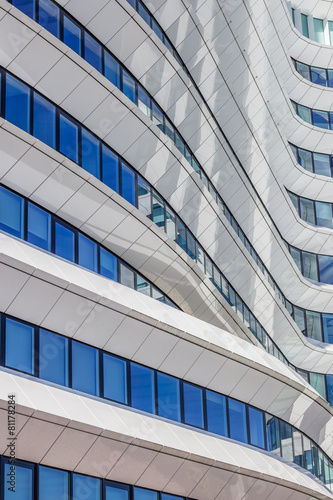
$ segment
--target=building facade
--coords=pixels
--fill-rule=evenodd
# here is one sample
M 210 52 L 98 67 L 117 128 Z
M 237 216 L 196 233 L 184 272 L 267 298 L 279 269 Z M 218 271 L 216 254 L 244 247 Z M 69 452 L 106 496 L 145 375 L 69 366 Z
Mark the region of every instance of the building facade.
M 0 446 L 1 463 L 0 500 L 303 500 L 333 498 L 333 147 L 333 49 L 330 45 L 332 4 L 324 0 L 149 0 L 0 0 Z

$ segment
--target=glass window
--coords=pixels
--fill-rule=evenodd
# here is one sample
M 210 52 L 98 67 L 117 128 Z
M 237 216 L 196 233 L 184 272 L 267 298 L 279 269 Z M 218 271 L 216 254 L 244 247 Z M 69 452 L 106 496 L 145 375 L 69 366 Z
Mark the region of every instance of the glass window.
M 333 45 L 333 21 L 328 21 L 328 25 L 330 40 L 330 45 Z M 333 476 L 332 479 L 333 481 Z
M 120 65 L 106 50 L 104 53 L 105 62 L 105 66 L 104 73 L 107 79 L 113 83 L 119 90 L 120 88 Z
M 324 342 L 328 343 L 333 344 L 333 315 L 331 314 L 327 314 L 323 313 L 322 316 L 323 326 Z
M 333 375 L 326 375 L 327 387 L 327 400 L 332 407 L 333 404 Z
M 323 227 L 333 228 L 332 209 L 332 204 L 330 203 L 319 202 L 315 202 L 316 209 L 317 225 Z
M 6 109 L 5 118 L 12 123 L 25 131 L 30 133 L 30 89 L 25 85 L 10 75 L 6 73 Z
M 236 311 L 239 318 L 243 321 L 243 303 L 241 299 L 237 294 L 236 297 Z
M 152 27 L 152 28 L 154 32 L 163 43 L 163 33 L 161 29 L 154 19 L 151 19 Z
M 125 361 L 111 355 L 103 354 L 103 371 L 104 393 L 104 397 L 122 403 L 127 404 L 127 364 Z
M 186 252 L 186 229 L 184 225 L 177 216 L 177 242 L 180 247 Z
M 205 253 L 203 249 L 197 243 L 197 262 L 199 267 L 200 267 L 203 272 L 205 272 Z
M 166 225 L 165 230 L 168 236 L 174 241 L 176 240 L 176 217 L 174 212 L 167 206 L 165 208 L 166 221 Z
M 275 454 L 280 455 L 280 436 L 279 421 L 277 418 L 265 413 L 266 430 L 267 442 L 267 449 Z
M 39 466 L 39 500 L 57 500 L 62 499 L 67 500 L 69 497 L 69 473 L 65 471 L 60 470 L 42 466 Z
M 327 71 L 328 79 L 328 87 L 332 88 L 333 86 L 333 70 L 328 69 Z
M 300 215 L 303 220 L 311 224 L 315 225 L 316 221 L 315 220 L 315 213 L 314 202 L 311 200 L 305 198 L 299 197 L 300 203 Z
M 229 418 L 230 434 L 230 438 L 246 443 L 248 442 L 247 433 L 246 411 L 246 407 L 244 403 L 228 398 Z
M 144 114 L 150 118 L 151 116 L 151 102 L 150 98 L 143 88 L 139 85 L 138 86 L 138 106 L 141 111 L 143 111 Z
M 32 468 L 20 466 L 15 463 L 15 493 L 13 493 L 8 487 L 2 486 L 4 489 L 4 500 L 33 500 L 33 472 Z M 13 464 L 5 463 L 4 471 L 5 477 L 10 479 L 10 475 L 13 469 L 12 470 Z
M 304 436 L 303 437 L 303 444 L 304 452 L 303 463 L 303 467 L 312 473 L 314 473 L 314 465 L 312 453 L 312 445 L 310 440 Z
M 52 1 L 48 0 L 39 0 L 39 7 L 38 20 L 39 24 L 59 39 L 60 33 L 60 9 Z
M 64 386 L 68 386 L 68 339 L 59 335 L 54 334 L 40 328 L 39 339 L 39 377 L 45 380 L 59 384 Z
M 310 67 L 307 65 L 296 61 L 296 68 L 299 73 L 305 78 L 308 80 L 310 80 Z
M 137 364 L 131 363 L 130 367 L 131 369 L 131 403 L 134 408 L 151 413 L 155 413 L 155 395 L 154 372 L 153 370 Z
M 314 125 L 321 128 L 328 129 L 330 128 L 329 124 L 329 120 L 328 113 L 324 111 L 314 110 L 312 110 L 313 124 Z
M 327 176 L 329 177 L 331 176 L 330 159 L 328 155 L 321 154 L 317 153 L 313 153 L 314 169 L 315 173 L 321 175 Z
M 100 179 L 100 143 L 98 139 L 93 136 L 86 130 L 82 128 L 82 146 L 81 151 L 82 163 L 82 167 L 87 171 L 99 179 Z
M 78 264 L 94 272 L 97 272 L 97 244 L 93 241 L 85 236 L 79 233 L 78 240 Z
M 121 167 L 122 173 L 122 196 L 129 202 L 136 207 L 135 179 L 135 175 L 133 171 L 123 163 L 122 163 Z
M 98 350 L 72 340 L 72 386 L 74 389 L 94 395 L 99 396 L 99 354 Z
M 131 76 L 129 73 L 127 73 L 123 68 L 123 88 L 123 92 L 132 102 L 136 104 L 136 100 L 135 81 Z
M 250 444 L 251 444 L 260 448 L 265 449 L 265 445 L 264 422 L 264 416 L 263 412 L 248 406 L 249 427 L 250 435 Z
M 60 113 L 60 152 L 78 164 L 78 126 L 72 121 Z
M 329 256 L 321 255 L 318 256 L 319 266 L 319 270 L 320 282 L 326 283 L 329 284 L 333 284 L 333 257 Z
M 300 105 L 298 105 L 298 116 L 302 119 L 308 123 L 312 124 L 312 120 L 311 109 L 307 107 Z
M 0 185 L 0 229 L 15 236 L 19 238 L 24 238 L 24 203 L 23 199 L 19 196 L 4 188 Z
M 149 185 L 146 181 L 139 176 L 138 177 L 138 207 L 141 212 L 150 219 L 152 219 L 152 208 L 151 189 Z
M 214 284 L 221 294 L 222 291 L 221 286 L 221 274 L 217 267 L 214 264 L 213 269 L 213 276 Z
M 138 12 L 139 14 L 148 25 L 150 26 L 150 15 L 146 8 L 143 6 L 141 2 L 138 2 Z
M 306 333 L 308 337 L 315 339 L 319 341 L 323 341 L 323 338 L 321 326 L 321 317 L 320 313 L 310 311 L 306 311 Z
M 106 147 L 102 144 L 102 179 L 104 183 L 116 192 L 119 193 L 119 160 L 117 156 L 113 153 Z
M 64 14 L 63 21 L 63 40 L 65 44 L 73 50 L 79 55 L 82 56 L 82 32 L 80 27 L 79 27 Z
M 73 473 L 73 500 L 101 500 L 101 480 L 93 477 L 89 477 Z M 65 500 L 64 498 L 60 500 Z
M 130 288 L 135 289 L 135 275 L 133 271 L 124 264 L 120 262 L 120 283 L 121 283 Z
M 118 262 L 117 257 L 112 254 L 106 250 L 102 248 L 100 248 L 100 274 L 114 281 L 118 281 L 117 262 Z
M 227 419 L 226 397 L 217 393 L 207 390 L 206 391 L 207 418 L 208 431 L 224 436 L 228 436 Z
M 322 19 L 318 19 L 314 18 L 313 20 L 315 36 L 315 39 L 318 43 L 325 44 L 324 30 L 323 21 Z
M 309 151 L 298 148 L 298 163 L 305 169 L 311 172 L 313 172 L 313 166 L 312 155 Z
M 25 14 L 31 18 L 35 20 L 36 20 L 36 5 L 35 0 L 12 0 L 12 4 Z
M 51 215 L 46 212 L 35 205 L 28 202 L 28 219 L 27 238 L 28 242 L 46 250 L 51 251 Z
M 185 155 L 185 145 L 183 140 L 179 134 L 180 133 L 176 132 L 175 133 L 176 142 L 175 143 L 177 148 L 184 157 Z
M 161 373 L 157 373 L 158 406 L 158 414 L 163 417 L 176 421 L 181 421 L 180 386 L 179 380 L 171 376 Z
M 290 247 L 290 253 L 298 268 L 302 273 L 301 258 L 301 252 L 298 250 L 292 247 Z
M 187 231 L 187 252 L 191 259 L 196 260 L 196 243 L 194 237 L 189 233 L 191 232 Z
M 174 144 L 175 141 L 175 133 L 174 128 L 170 121 L 166 118 L 165 119 L 165 132 L 167 136 L 171 139 Z
M 162 112 L 158 106 L 153 102 L 152 103 L 152 119 L 154 124 L 163 132 L 164 132 L 164 117 Z
M 303 273 L 304 277 L 308 278 L 315 281 L 318 281 L 318 277 L 317 260 L 316 255 L 311 253 L 306 252 L 302 252 L 303 268 Z M 332 280 L 333 278 L 333 273 L 332 275 Z
M 102 72 L 102 49 L 101 45 L 86 32 L 84 32 L 85 50 L 84 59 L 90 64 L 100 72 Z
M 280 420 L 281 445 L 282 455 L 282 457 L 289 461 L 293 461 L 293 452 L 292 433 L 292 429 L 290 425 Z
M 117 486 L 106 485 L 105 488 L 105 500 L 129 500 L 129 490 L 126 488 L 117 487 Z
M 302 33 L 304 36 L 309 38 L 308 25 L 308 18 L 305 14 L 301 14 Z
M 184 382 L 183 385 L 184 409 L 184 420 L 187 424 L 202 428 L 204 427 L 203 402 L 203 390 L 200 388 L 190 384 Z
M 312 387 L 325 399 L 326 399 L 326 392 L 325 375 L 311 372 L 309 372 L 310 379 L 309 380 Z
M 151 288 L 150 284 L 145 278 L 138 274 L 136 274 L 136 290 L 148 296 L 151 296 Z
M 133 491 L 134 493 L 134 500 L 158 500 L 158 492 L 150 490 L 134 487 Z
M 295 429 L 293 429 L 293 438 L 294 458 L 294 462 L 299 465 L 299 466 L 304 467 L 303 462 L 303 443 L 302 434 Z
M 321 68 L 311 67 L 311 78 L 312 82 L 318 84 L 318 85 L 327 86 L 327 81 L 326 70 Z
M 295 195 L 289 192 L 290 193 L 288 193 L 291 200 L 298 214 L 299 214 L 298 198 L 299 197 Z
M 6 318 L 5 350 L 5 362 L 6 366 L 12 368 L 32 374 L 34 373 L 34 328 L 23 323 Z
M 163 230 L 165 229 L 165 220 L 164 203 L 157 193 L 153 191 L 153 197 L 152 201 L 153 207 L 153 222 L 159 227 Z
M 74 262 L 75 258 L 75 233 L 71 230 L 56 221 L 55 226 L 55 254 L 67 260 Z
M 34 93 L 34 97 L 33 112 L 34 116 L 33 127 L 33 134 L 35 137 L 51 147 L 55 149 L 56 145 L 56 110 L 55 106 L 45 99 L 38 94 Z
M 165 301 L 165 297 L 158 289 L 153 286 L 152 287 L 152 297 L 157 300 L 164 303 Z

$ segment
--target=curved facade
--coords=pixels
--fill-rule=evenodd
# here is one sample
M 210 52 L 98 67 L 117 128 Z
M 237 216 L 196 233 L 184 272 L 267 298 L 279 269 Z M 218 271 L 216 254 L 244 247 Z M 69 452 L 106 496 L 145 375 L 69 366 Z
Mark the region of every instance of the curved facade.
M 301 13 L 310 15 L 308 2 L 276 0 L 198 2 L 181 0 L 65 0 L 0 0 L 0 294 L 1 500 L 107 500 L 320 499 L 333 498 L 333 276 L 332 156 L 333 92 L 329 79 L 333 68 L 333 48 L 320 43 L 300 29 Z M 325 0 L 316 2 L 314 19 L 329 19 Z

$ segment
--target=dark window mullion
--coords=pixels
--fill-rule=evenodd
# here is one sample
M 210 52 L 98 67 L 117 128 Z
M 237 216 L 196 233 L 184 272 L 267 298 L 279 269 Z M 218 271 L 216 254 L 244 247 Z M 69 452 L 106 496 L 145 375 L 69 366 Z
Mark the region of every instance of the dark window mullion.
M 33 364 L 33 373 L 35 377 L 39 378 L 39 329 L 36 325 L 34 328 L 34 345 Z

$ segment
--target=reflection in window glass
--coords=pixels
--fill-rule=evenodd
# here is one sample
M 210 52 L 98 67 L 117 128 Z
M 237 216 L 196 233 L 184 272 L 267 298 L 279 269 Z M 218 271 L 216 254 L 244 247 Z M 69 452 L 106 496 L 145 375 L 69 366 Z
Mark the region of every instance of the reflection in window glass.
M 62 499 L 67 500 L 69 497 L 69 473 L 65 471 L 60 470 L 42 466 L 39 466 L 39 500 L 57 500 Z
M 107 52 L 105 51 L 104 55 L 105 59 L 105 66 L 104 73 L 107 79 L 113 83 L 116 87 L 120 89 L 120 66 L 118 62 Z
M 78 126 L 69 119 L 60 113 L 60 152 L 62 153 L 75 162 L 78 163 Z
M 5 118 L 12 123 L 26 132 L 30 132 L 30 89 L 11 75 L 7 74 L 6 77 L 6 109 Z
M 104 392 L 104 397 L 112 400 L 121 403 L 127 404 L 127 365 L 125 361 L 110 355 L 103 354 L 103 370 Z
M 135 175 L 133 171 L 123 163 L 122 164 L 122 196 L 129 202 L 133 205 L 136 206 L 135 183 Z
M 333 257 L 324 255 L 318 255 L 320 281 L 324 283 L 331 284 L 333 284 Z
M 33 472 L 31 468 L 15 465 L 15 494 L 6 487 L 4 487 L 4 500 L 32 500 L 33 496 L 32 494 L 33 488 Z M 12 465 L 8 463 L 5 463 L 4 472 L 6 477 L 10 475 Z
M 314 125 L 321 128 L 327 129 L 331 128 L 329 126 L 329 120 L 328 113 L 323 111 L 316 110 L 312 110 L 313 124 Z
M 78 55 L 82 56 L 82 34 L 81 29 L 64 14 L 63 23 L 63 39 L 64 43 L 77 53 Z
M 315 36 L 315 39 L 318 43 L 325 44 L 324 29 L 323 20 L 314 18 L 313 20 Z
M 87 62 L 100 72 L 102 72 L 102 49 L 101 45 L 86 32 L 85 32 L 84 36 L 85 44 L 85 53 L 84 57 Z
M 67 260 L 74 262 L 75 258 L 75 236 L 74 232 L 56 221 L 55 226 L 55 254 Z
M 171 139 L 174 144 L 175 141 L 175 133 L 174 128 L 170 121 L 169 120 L 165 118 L 165 134 Z
M 188 230 L 187 233 L 187 252 L 191 259 L 196 260 L 196 243 L 194 238 Z
M 302 254 L 303 266 L 303 274 L 305 277 L 310 279 L 314 281 L 318 281 L 318 275 L 317 262 L 316 255 L 311 253 L 305 252 L 303 250 Z
M 164 117 L 162 112 L 152 101 L 152 119 L 154 124 L 163 132 L 164 132 Z
M 327 176 L 331 176 L 330 161 L 329 156 L 324 154 L 314 153 L 313 156 L 314 166 L 314 170 L 316 174 Z
M 155 397 L 154 376 L 154 372 L 153 370 L 137 364 L 131 362 L 131 397 L 132 401 L 131 403 L 134 408 L 151 413 L 155 413 Z
M 82 167 L 97 178 L 100 179 L 100 143 L 98 139 L 93 136 L 86 130 L 82 128 L 82 145 L 81 149 L 82 163 Z
M 39 15 L 38 20 L 39 24 L 59 39 L 60 31 L 60 9 L 52 1 L 48 0 L 39 0 L 38 5 L 39 3 Z
M 56 111 L 55 106 L 45 99 L 38 94 L 34 93 L 33 113 L 34 115 L 33 130 L 33 134 L 35 137 L 51 147 L 55 149 L 56 145 Z
M 315 390 L 325 399 L 326 399 L 326 389 L 325 376 L 320 373 L 314 373 L 310 372 L 310 383 Z
M 282 421 L 280 422 L 281 442 L 282 457 L 289 461 L 293 461 L 293 454 L 292 433 L 292 429 L 290 425 Z
M 134 272 L 125 265 L 122 263 L 120 263 L 120 283 L 121 283 L 130 288 L 135 289 L 135 276 Z
M 153 222 L 159 227 L 164 231 L 165 225 L 164 201 L 163 203 L 163 201 L 157 193 L 153 191 L 153 201 L 152 199 L 153 207 Z
M 101 480 L 96 478 L 80 475 L 73 473 L 73 500 L 101 500 Z M 66 497 L 63 498 L 66 500 Z
M 309 151 L 298 148 L 298 163 L 305 169 L 311 172 L 313 172 L 312 154 Z
M 314 473 L 314 465 L 312 453 L 312 448 L 311 441 L 303 435 L 304 458 L 303 456 L 303 467 L 309 471 L 309 472 Z
M 315 225 L 316 222 L 315 217 L 315 213 L 314 202 L 311 200 L 305 198 L 299 197 L 300 203 L 300 215 L 302 219 L 310 224 L 311 224 Z
M 74 389 L 94 395 L 99 396 L 99 361 L 98 350 L 83 344 L 73 341 L 72 344 L 72 386 Z
M 112 254 L 106 250 L 102 248 L 100 248 L 100 274 L 114 281 L 117 281 L 118 272 L 117 271 L 117 257 L 116 257 Z
M 327 83 L 326 70 L 322 68 L 311 67 L 311 81 L 314 83 L 319 84 L 317 85 L 327 86 Z
M 322 316 L 323 326 L 324 342 L 333 344 L 333 315 L 331 314 L 327 314 L 323 313 Z
M 248 407 L 249 426 L 250 436 L 250 444 L 264 449 L 265 447 L 264 423 L 263 412 L 251 407 Z
M 51 250 L 51 215 L 46 212 L 35 205 L 28 202 L 28 220 L 27 241 L 39 247 L 49 251 Z
M 328 401 L 330 405 L 333 405 L 333 375 L 326 375 L 327 385 L 327 401 Z
M 136 100 L 135 83 L 134 79 L 131 76 L 127 71 L 123 70 L 123 88 L 122 90 L 125 95 L 135 104 L 136 104 Z
M 312 123 L 311 109 L 307 107 L 300 105 L 298 105 L 298 113 L 299 117 L 308 123 Z
M 206 391 L 207 419 L 208 431 L 224 436 L 228 436 L 227 425 L 227 418 L 226 397 L 217 393 L 207 390 Z
M 184 382 L 183 386 L 184 408 L 184 417 L 185 423 L 198 427 L 203 428 L 204 424 L 203 409 L 203 392 L 201 388 L 192 385 Z
M 85 236 L 80 233 L 78 239 L 79 244 L 78 249 L 78 264 L 94 272 L 97 272 L 97 244 Z
M 303 467 L 303 442 L 301 433 L 299 432 L 295 429 L 293 429 L 293 440 L 294 458 L 294 462 L 300 466 Z
M 302 33 L 305 37 L 309 38 L 308 25 L 308 18 L 305 14 L 301 14 L 302 32 Z
M 171 376 L 161 373 L 157 373 L 158 395 L 158 414 L 163 417 L 176 421 L 180 421 L 181 417 L 180 408 L 181 408 L 180 399 L 180 385 L 179 380 Z
M 141 111 L 143 111 L 144 114 L 150 118 L 151 114 L 151 102 L 150 98 L 143 88 L 139 85 L 138 88 L 138 106 Z
M 302 272 L 301 257 L 301 252 L 298 250 L 292 247 L 290 247 L 290 253 L 297 266 L 300 271 L 301 272 Z
M 5 363 L 7 367 L 13 368 L 31 374 L 34 372 L 34 328 L 21 322 L 6 318 L 5 350 Z
M 119 193 L 119 162 L 118 157 L 107 148 L 103 144 L 102 149 L 102 181 L 108 186 L 116 192 Z
M 183 223 L 177 217 L 177 242 L 180 247 L 184 250 L 186 251 L 186 229 Z
M 321 320 L 320 313 L 310 311 L 306 311 L 306 322 L 307 328 L 306 333 L 308 337 L 321 341 L 323 340 L 322 336 L 321 325 Z
M 12 0 L 12 4 L 25 14 L 31 18 L 35 20 L 36 20 L 36 4 L 35 0 Z
M 265 416 L 266 425 L 267 445 L 267 449 L 275 454 L 280 455 L 280 437 L 279 420 L 275 417 L 272 416 L 266 413 Z
M 310 80 L 310 67 L 307 65 L 296 61 L 296 68 L 299 73 L 305 78 L 308 80 Z
M 124 489 L 119 487 L 106 485 L 105 490 L 105 500 L 129 500 L 129 491 L 128 489 Z
M 68 386 L 68 339 L 59 335 L 54 334 L 40 328 L 39 345 L 39 375 L 42 379 L 65 386 Z
M 141 2 L 139 2 L 138 5 L 138 12 L 139 14 L 148 25 L 150 26 L 150 20 L 151 18 L 149 13 L 145 7 L 143 6 Z
M 174 241 L 176 240 L 176 218 L 175 214 L 171 209 L 166 206 L 166 211 L 165 209 L 166 217 L 166 229 L 165 229 L 168 236 Z
M 319 202 L 315 202 L 316 210 L 316 216 L 317 220 L 316 222 L 318 226 L 333 228 L 332 208 L 332 204 L 330 203 Z
M 151 288 L 150 284 L 145 278 L 138 274 L 136 274 L 136 290 L 145 295 L 150 296 L 151 294 Z
M 231 399 L 230 397 L 228 401 L 229 414 L 230 438 L 246 443 L 247 443 L 247 434 L 246 411 L 246 407 L 244 403 Z
M 24 203 L 23 199 L 19 196 L 4 188 L 0 185 L 0 229 L 21 239 L 24 237 L 24 227 L 23 223 L 24 209 Z

